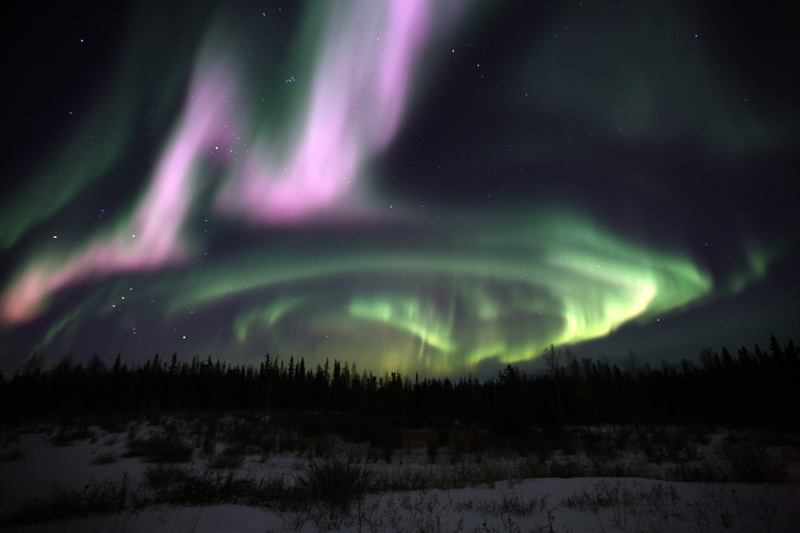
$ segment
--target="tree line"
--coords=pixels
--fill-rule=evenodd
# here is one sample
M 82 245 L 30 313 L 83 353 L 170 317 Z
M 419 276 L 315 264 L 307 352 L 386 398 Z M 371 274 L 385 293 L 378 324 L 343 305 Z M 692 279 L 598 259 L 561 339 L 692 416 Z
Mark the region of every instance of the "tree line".
M 303 359 L 285 359 L 268 354 L 256 365 L 240 365 L 199 357 L 180 362 L 176 353 L 168 360 L 157 354 L 142 364 L 125 364 L 118 355 L 110 368 L 97 354 L 84 364 L 69 356 L 50 366 L 40 355 L 33 355 L 9 378 L 0 375 L 0 421 L 17 422 L 49 416 L 132 416 L 170 413 L 243 411 L 262 412 L 352 412 L 394 420 L 413 426 L 440 428 L 460 424 L 511 435 L 535 427 L 556 430 L 564 425 L 629 424 L 697 424 L 798 427 L 797 414 L 800 410 L 800 351 L 791 340 L 782 346 L 773 334 L 766 349 L 740 347 L 734 356 L 725 346 L 718 352 L 710 348 L 703 349 L 695 361 L 640 363 L 632 353 L 620 363 L 611 363 L 607 357 L 578 357 L 569 350 L 550 346 L 541 353 L 542 368 L 528 373 L 510 364 L 489 379 L 409 376 L 394 371 L 379 375 L 357 370 L 355 364 L 333 360 L 309 368 Z

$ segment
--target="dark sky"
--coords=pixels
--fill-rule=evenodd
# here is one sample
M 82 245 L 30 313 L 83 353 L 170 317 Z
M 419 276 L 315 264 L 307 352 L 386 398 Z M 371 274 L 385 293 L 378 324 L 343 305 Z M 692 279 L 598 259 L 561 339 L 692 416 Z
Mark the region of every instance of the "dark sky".
M 319 362 L 329 358 L 356 362 L 360 368 L 433 374 L 484 373 L 508 363 L 530 364 L 552 342 L 585 356 L 638 354 L 643 360 L 694 358 L 701 348 L 765 343 L 772 332 L 783 342 L 798 331 L 800 217 L 797 6 L 791 2 L 556 2 L 460 2 L 397 0 L 390 2 L 171 2 L 19 3 L 4 20 L 4 164 L 0 204 L 0 368 L 12 372 L 34 351 L 54 361 L 68 353 L 139 361 L 158 353 L 256 363 L 267 352 Z

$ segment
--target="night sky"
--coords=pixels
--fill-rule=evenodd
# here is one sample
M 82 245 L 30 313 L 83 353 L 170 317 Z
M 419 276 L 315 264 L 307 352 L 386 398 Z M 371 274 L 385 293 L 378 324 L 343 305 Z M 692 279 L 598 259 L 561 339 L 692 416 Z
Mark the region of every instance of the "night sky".
M 257 364 L 267 352 L 315 365 L 327 358 L 355 362 L 358 369 L 416 371 L 424 375 L 485 374 L 511 362 L 529 366 L 551 342 L 583 356 L 625 356 L 629 349 L 646 361 L 693 359 L 704 346 L 733 348 L 797 336 L 800 292 L 800 145 L 798 13 L 796 2 L 449 2 L 434 0 L 352 2 L 170 2 L 20 3 L 3 17 L 4 103 L 0 221 L 0 368 L 11 373 L 34 351 L 54 361 L 68 354 L 141 362 L 157 353 Z

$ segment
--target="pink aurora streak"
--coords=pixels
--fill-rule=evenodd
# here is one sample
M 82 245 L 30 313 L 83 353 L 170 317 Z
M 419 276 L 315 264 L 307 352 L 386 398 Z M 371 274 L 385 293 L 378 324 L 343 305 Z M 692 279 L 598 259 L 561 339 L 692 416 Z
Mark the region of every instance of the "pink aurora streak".
M 195 82 L 186 110 L 153 175 L 150 186 L 128 224 L 108 237 L 94 240 L 84 251 L 66 259 L 51 258 L 29 267 L 2 299 L 2 318 L 8 323 L 19 323 L 34 319 L 41 310 L 44 301 L 50 294 L 70 285 L 95 277 L 119 272 L 153 270 L 163 265 L 179 262 L 185 254 L 180 238 L 180 230 L 191 202 L 194 173 L 193 168 L 212 143 L 228 141 L 219 137 L 227 130 L 227 97 L 234 88 L 222 82 L 226 77 L 219 71 L 210 70 Z
M 214 202 L 216 210 L 229 216 L 243 217 L 254 223 L 267 225 L 301 223 L 318 214 L 345 215 L 344 208 L 357 210 L 357 188 L 365 162 L 387 146 L 394 137 L 402 119 L 413 80 L 413 71 L 430 31 L 435 4 L 430 0 L 391 0 L 385 3 L 336 3 L 328 31 L 329 39 L 319 60 L 299 137 L 286 159 L 276 157 L 263 140 L 252 143 L 237 172 L 219 191 Z M 228 146 L 236 126 L 227 106 L 236 89 L 232 79 L 222 68 L 204 68 L 195 79 L 180 122 L 152 176 L 150 186 L 128 224 L 108 237 L 94 239 L 85 250 L 65 258 L 51 257 L 27 268 L 1 299 L 0 314 L 6 323 L 21 323 L 35 318 L 43 309 L 45 300 L 54 292 L 79 282 L 120 272 L 153 270 L 166 265 L 179 263 L 188 255 L 181 241 L 181 231 L 190 205 L 196 165 L 219 143 Z
M 301 222 L 321 212 L 342 210 L 341 202 L 346 199 L 352 211 L 355 201 L 351 193 L 360 180 L 359 174 L 366 160 L 388 145 L 395 135 L 404 112 L 413 78 L 413 68 L 420 55 L 431 25 L 432 6 L 430 0 L 396 0 L 383 4 L 339 4 L 331 25 L 336 29 L 319 60 L 306 117 L 297 144 L 283 163 L 275 164 L 275 157 L 263 143 L 253 146 L 243 172 L 228 184 L 217 198 L 216 207 L 223 212 L 245 216 L 253 222 L 265 224 Z

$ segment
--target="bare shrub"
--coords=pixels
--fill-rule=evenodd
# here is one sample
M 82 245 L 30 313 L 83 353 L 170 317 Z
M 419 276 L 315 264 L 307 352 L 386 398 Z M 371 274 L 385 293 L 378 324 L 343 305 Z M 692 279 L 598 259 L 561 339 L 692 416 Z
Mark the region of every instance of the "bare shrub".
M 12 513 L 3 519 L 0 524 L 27 524 L 93 514 L 118 513 L 126 509 L 138 507 L 144 504 L 145 500 L 142 494 L 131 486 L 130 477 L 124 473 L 120 480 L 110 479 L 99 481 L 91 480 L 81 488 L 69 488 L 57 487 L 47 496 L 34 498 L 24 502 Z
M 212 471 L 191 470 L 179 472 L 174 479 L 159 489 L 156 493 L 156 502 L 173 505 L 202 505 L 226 503 L 259 506 L 266 506 L 289 501 L 289 493 L 282 480 L 275 478 L 258 480 L 252 477 L 241 477 L 231 470 L 226 472 Z
M 754 442 L 742 442 L 738 443 L 727 443 L 721 447 L 721 454 L 730 465 L 731 475 L 734 481 L 749 483 L 772 482 L 784 483 L 788 481 L 788 475 L 785 468 L 777 458 L 765 447 Z
M 538 497 L 531 497 L 527 498 L 518 493 L 504 494 L 500 501 L 492 511 L 492 514 L 499 514 L 525 516 L 533 514 L 539 514 L 544 513 L 546 506 L 549 495 L 544 494 Z
M 62 426 L 58 433 L 49 439 L 53 445 L 59 447 L 71 446 L 75 441 L 84 440 L 90 440 L 94 442 L 96 438 L 93 432 L 86 427 L 82 427 L 73 429 L 69 429 Z
M 128 451 L 123 455 L 126 457 L 143 457 L 145 461 L 163 463 L 173 463 L 188 462 L 191 458 L 193 454 L 193 449 L 178 439 L 170 439 L 162 437 L 153 437 L 145 439 L 134 439 L 129 441 L 127 445 Z
M 207 461 L 208 468 L 213 469 L 220 470 L 224 469 L 233 470 L 240 468 L 244 461 L 244 457 L 240 455 L 222 453 L 220 454 L 216 454 L 210 457 Z
M 103 452 L 96 455 L 92 462 L 93 464 L 97 465 L 101 465 L 112 464 L 116 462 L 118 458 L 113 452 Z
M 172 465 L 156 464 L 158 465 L 149 465 L 145 468 L 144 475 L 145 479 L 151 488 L 158 489 L 164 488 L 184 477 L 185 471 L 178 466 Z
M 435 463 L 438 454 L 439 448 L 438 434 L 434 433 L 430 435 L 426 442 L 426 451 L 429 463 Z
M 370 487 L 370 481 L 368 473 L 362 466 L 339 459 L 332 459 L 325 461 L 311 461 L 297 479 L 298 488 L 304 493 L 314 499 L 333 506 L 346 509 L 355 501 L 362 498 Z
M 22 460 L 25 456 L 24 451 L 20 448 L 13 448 L 8 450 L 4 450 L 2 454 L 0 454 L 0 461 L 7 462 Z

